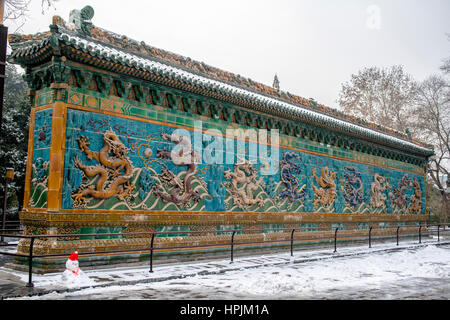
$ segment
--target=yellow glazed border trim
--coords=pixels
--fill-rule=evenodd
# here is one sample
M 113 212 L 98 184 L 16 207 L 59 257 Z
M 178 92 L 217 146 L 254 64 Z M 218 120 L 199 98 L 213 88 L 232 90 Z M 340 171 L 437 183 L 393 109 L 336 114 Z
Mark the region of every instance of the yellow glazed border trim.
M 63 126 L 64 122 L 63 119 L 66 108 L 64 103 L 58 101 L 53 104 L 52 126 L 51 135 L 52 133 L 50 149 L 50 161 L 48 181 L 48 190 L 47 207 L 49 211 L 57 211 L 61 208 L 61 204 L 59 200 L 59 194 L 63 184 L 60 178 L 61 174 L 64 170 L 64 156 L 62 147 L 66 143 L 63 140 L 65 129 Z
M 245 217 L 250 220 L 268 220 L 273 219 L 283 223 L 301 223 L 305 220 L 340 220 L 349 222 L 356 221 L 367 221 L 371 220 L 384 221 L 426 221 L 426 216 L 422 214 L 418 215 L 400 215 L 378 214 L 350 214 L 328 213 L 266 213 L 244 212 L 237 213 L 233 212 L 168 212 L 164 211 L 156 212 L 116 212 L 112 211 L 108 212 L 75 212 L 65 211 L 57 213 L 35 212 L 30 210 L 27 212 L 22 212 L 21 219 L 29 221 L 64 222 L 84 223 L 97 222 L 125 224 L 152 224 L 160 222 L 165 222 L 171 224 L 178 222 L 182 222 L 184 218 L 190 219 L 191 224 L 201 223 L 202 224 L 215 224 L 218 218 L 232 219 Z M 141 215 L 143 219 L 129 220 L 126 217 L 131 217 L 136 215 Z M 80 219 L 80 215 L 88 218 L 90 219 Z M 194 216 L 199 219 L 192 219 Z M 76 219 L 71 218 L 76 217 Z
M 67 104 L 63 104 L 62 112 L 63 112 L 62 139 L 61 150 L 62 154 L 61 165 L 61 170 L 59 178 L 60 180 L 60 186 L 58 195 L 59 203 L 59 209 L 61 209 L 63 201 L 62 200 L 62 196 L 64 184 L 64 179 L 65 157 L 66 136 L 67 124 L 67 108 L 68 110 Z
M 34 134 L 35 116 L 36 108 L 31 110 L 30 120 L 28 140 L 27 162 L 26 169 L 26 174 L 24 192 L 24 199 L 23 208 L 28 207 L 29 203 L 30 195 L 31 184 L 32 168 L 33 163 L 34 141 Z

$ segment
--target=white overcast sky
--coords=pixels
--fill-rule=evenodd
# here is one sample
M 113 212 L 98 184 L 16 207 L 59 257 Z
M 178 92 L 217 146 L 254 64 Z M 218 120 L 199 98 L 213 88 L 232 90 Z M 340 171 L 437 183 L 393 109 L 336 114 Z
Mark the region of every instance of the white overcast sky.
M 450 32 L 450 0 L 388 0 L 384 1 L 346 0 L 313 0 L 309 1 L 281 0 L 158 0 L 121 0 L 60 0 L 42 15 L 41 0 L 32 0 L 27 19 L 20 32 L 25 34 L 48 30 L 52 15 L 58 15 L 67 20 L 71 9 L 79 9 L 89 4 L 95 9 L 94 25 L 196 60 L 268 85 L 272 85 L 274 74 L 278 74 L 281 89 L 306 98 L 313 98 L 320 103 L 336 108 L 341 85 L 362 68 L 371 66 L 384 67 L 400 64 L 417 80 L 423 80 L 430 75 L 440 72 L 439 67 L 444 59 L 450 56 L 450 42 L 447 36 Z M 10 32 L 15 32 L 17 25 L 6 21 Z

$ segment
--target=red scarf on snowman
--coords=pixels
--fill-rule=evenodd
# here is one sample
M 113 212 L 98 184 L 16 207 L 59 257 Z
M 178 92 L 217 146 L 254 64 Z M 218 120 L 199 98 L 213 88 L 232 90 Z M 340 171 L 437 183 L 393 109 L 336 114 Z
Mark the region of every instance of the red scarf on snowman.
M 78 261 L 78 252 L 76 251 L 72 253 L 71 254 L 69 258 L 69 260 L 74 261 Z M 71 271 L 74 274 L 78 276 L 79 271 L 79 267 L 78 266 L 75 270 L 71 269 L 68 269 L 66 266 L 66 269 Z

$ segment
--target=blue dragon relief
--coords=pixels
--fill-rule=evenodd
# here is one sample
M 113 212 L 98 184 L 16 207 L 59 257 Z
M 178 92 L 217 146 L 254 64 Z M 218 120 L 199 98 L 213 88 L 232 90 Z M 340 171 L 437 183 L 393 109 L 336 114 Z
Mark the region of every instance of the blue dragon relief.
M 299 155 L 295 153 L 287 152 L 283 155 L 283 159 L 280 163 L 280 173 L 281 181 L 285 184 L 286 189 L 281 192 L 279 196 L 282 200 L 288 198 L 292 202 L 304 198 L 306 194 L 306 184 L 302 184 L 302 179 L 296 176 L 301 174 L 301 166 L 294 162 L 296 160 L 301 160 Z
M 351 167 L 344 167 L 344 180 L 342 183 L 343 197 L 347 204 L 353 207 L 355 207 L 363 202 L 364 198 L 363 185 L 361 179 L 361 173 L 357 172 L 355 168 Z

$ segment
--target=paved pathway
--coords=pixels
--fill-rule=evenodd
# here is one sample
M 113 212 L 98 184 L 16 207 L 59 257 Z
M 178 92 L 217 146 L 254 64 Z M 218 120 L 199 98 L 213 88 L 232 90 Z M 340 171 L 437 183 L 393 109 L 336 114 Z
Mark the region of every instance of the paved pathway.
M 177 263 L 155 264 L 153 268 L 154 272 L 150 274 L 148 265 L 128 267 L 121 267 L 90 270 L 84 270 L 89 277 L 89 281 L 72 288 L 64 286 L 60 281 L 61 273 L 40 275 L 33 275 L 34 288 L 27 288 L 28 273 L 0 267 L 0 299 L 39 295 L 54 292 L 60 293 L 77 291 L 83 288 L 104 287 L 115 285 L 129 285 L 143 283 L 157 282 L 175 279 L 180 279 L 200 275 L 207 275 L 220 274 L 235 270 L 287 264 L 292 263 L 297 263 L 365 254 L 377 252 L 387 252 L 438 244 L 437 239 L 431 238 L 423 239 L 421 245 L 416 241 L 406 241 L 397 247 L 395 243 L 372 243 L 373 247 L 369 249 L 367 246 L 347 247 L 338 248 L 338 253 L 333 253 L 333 248 L 300 250 L 294 252 L 294 257 L 290 257 L 290 253 L 283 253 L 259 256 L 248 256 L 244 257 L 236 256 L 233 263 L 226 259 Z M 450 239 L 441 239 L 440 245 L 450 245 Z

